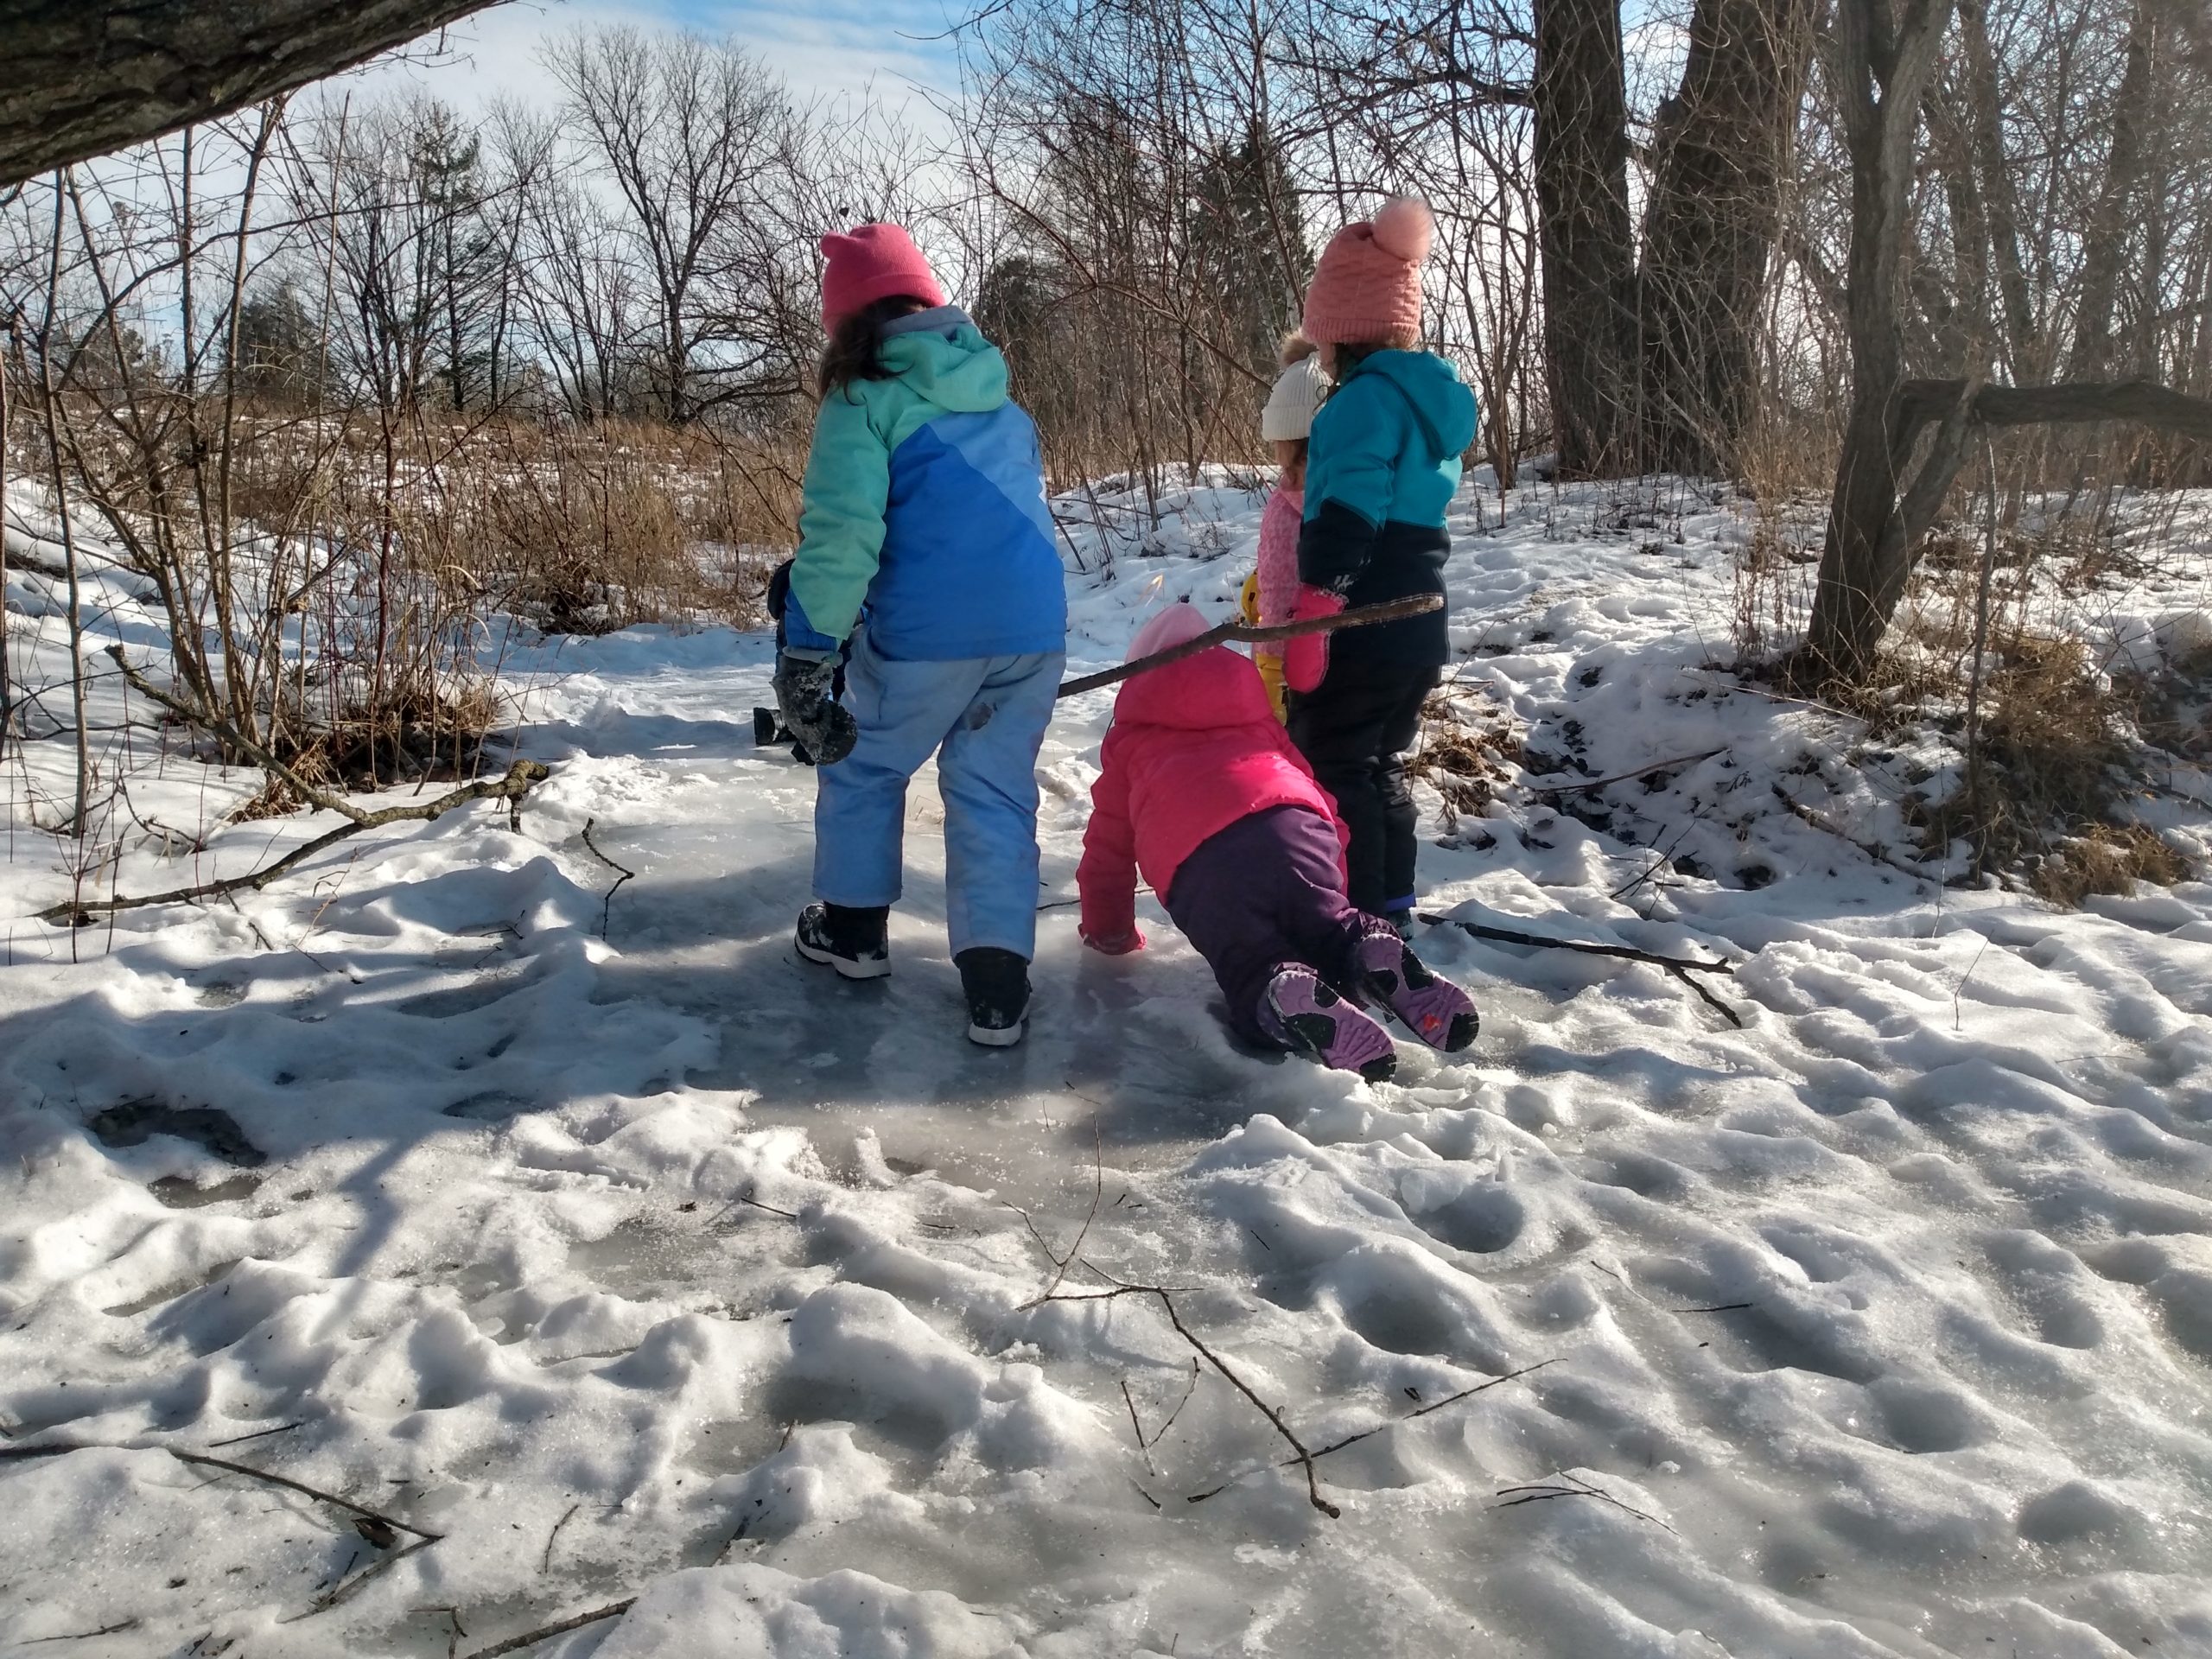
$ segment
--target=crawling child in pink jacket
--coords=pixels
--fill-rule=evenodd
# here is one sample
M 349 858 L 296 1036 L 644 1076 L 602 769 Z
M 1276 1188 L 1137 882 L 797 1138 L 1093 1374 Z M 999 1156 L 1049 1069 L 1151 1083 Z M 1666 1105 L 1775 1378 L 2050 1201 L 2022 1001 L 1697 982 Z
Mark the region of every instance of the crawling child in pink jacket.
M 1368 1007 L 1394 1014 L 1419 1039 L 1439 1050 L 1461 1051 L 1475 1040 L 1478 1019 L 1467 995 L 1427 969 L 1388 921 L 1357 912 L 1345 898 L 1344 831 L 1331 801 L 1274 717 L 1258 670 L 1242 654 L 1220 645 L 1125 682 L 1105 741 L 1077 878 L 1084 943 L 1109 955 L 1141 949 L 1134 899 L 1140 874 L 1215 973 L 1236 1033 L 1262 1046 L 1287 1048 L 1376 1082 L 1391 1076 L 1396 1061 L 1393 1039 Z M 1190 640 L 1207 626 L 1197 608 L 1183 602 L 1150 619 L 1130 647 L 1132 659 Z

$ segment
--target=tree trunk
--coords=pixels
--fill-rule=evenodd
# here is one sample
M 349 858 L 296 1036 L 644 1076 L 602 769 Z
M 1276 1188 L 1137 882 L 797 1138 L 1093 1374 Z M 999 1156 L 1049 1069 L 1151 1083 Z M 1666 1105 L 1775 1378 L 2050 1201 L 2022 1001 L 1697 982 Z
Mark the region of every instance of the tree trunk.
M 1813 36 L 1812 0 L 1696 0 L 1681 91 L 1662 108 L 1655 145 L 1657 159 L 1645 221 L 1642 287 L 1642 354 L 1645 394 L 1643 465 L 1648 469 L 1713 474 L 1729 470 L 1752 410 L 1758 372 L 1756 334 L 1779 227 L 1782 188 L 1792 145 Z
M 2129 210 L 2139 192 L 2145 165 L 2145 124 L 2151 96 L 2152 39 L 2154 20 L 2150 0 L 2138 0 L 2126 47 L 2126 61 L 2113 111 L 2111 143 L 2104 181 L 2084 232 L 2081 299 L 2069 367 L 2071 378 L 2094 378 L 2110 367 L 2113 318 L 2129 226 Z
M 2050 372 L 2044 359 L 2033 302 L 2021 252 L 2018 194 L 2005 152 L 1994 55 L 1986 31 L 1986 6 L 1979 0 L 1966 0 L 1959 7 L 1970 138 L 2001 306 L 2004 340 L 2013 379 L 2042 379 Z
M 1615 474 L 1631 460 L 1636 374 L 1635 270 L 1627 183 L 1626 109 L 1618 0 L 1535 0 L 1535 163 L 1542 266 L 1546 359 L 1561 477 Z
M 485 7 L 492 0 L 0 0 L 0 41 L 7 43 L 7 72 L 0 79 L 0 188 L 54 168 L 111 151 L 247 105 L 346 67 Z
M 1863 682 L 1909 575 L 1912 538 L 1897 496 L 1908 446 L 1902 417 L 1903 354 L 1898 302 L 1920 107 L 1940 50 L 1954 0 L 1909 0 L 1893 20 L 1889 0 L 1839 0 L 1837 13 L 1839 100 L 1853 168 L 1851 242 L 1847 285 L 1853 395 L 1800 677 L 1811 683 Z

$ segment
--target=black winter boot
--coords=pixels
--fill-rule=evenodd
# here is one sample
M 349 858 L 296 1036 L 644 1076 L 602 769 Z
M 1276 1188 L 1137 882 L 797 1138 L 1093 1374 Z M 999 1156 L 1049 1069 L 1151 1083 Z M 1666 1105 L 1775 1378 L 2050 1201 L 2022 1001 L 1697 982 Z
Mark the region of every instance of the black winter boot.
M 1031 994 L 1027 960 L 1013 951 L 997 947 L 973 947 L 956 956 L 969 1014 L 969 1039 L 980 1045 L 1005 1048 L 1020 1043 L 1026 1031 L 1027 1013 Z
M 832 966 L 841 976 L 851 979 L 869 979 L 887 975 L 892 970 L 887 950 L 887 906 L 848 907 L 816 901 L 804 908 L 798 919 L 794 943 L 800 955 L 809 961 Z

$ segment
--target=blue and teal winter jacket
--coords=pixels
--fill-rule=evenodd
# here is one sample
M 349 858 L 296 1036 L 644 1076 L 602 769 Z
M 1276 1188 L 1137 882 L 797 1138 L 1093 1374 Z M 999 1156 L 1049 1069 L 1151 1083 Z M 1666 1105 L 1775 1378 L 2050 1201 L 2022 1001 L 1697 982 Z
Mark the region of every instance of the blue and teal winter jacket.
M 872 647 L 889 659 L 947 660 L 1064 651 L 1067 613 L 1064 576 L 1045 496 L 1039 440 L 1030 417 L 1008 398 L 1005 359 L 958 308 L 941 306 L 888 324 L 880 353 L 889 378 L 856 380 L 823 400 L 807 467 L 785 629 L 787 644 L 800 650 L 834 651 L 864 617 Z
M 1301 582 L 1340 594 L 1351 608 L 1425 593 L 1444 594 L 1443 571 L 1449 549 L 1444 514 L 1461 478 L 1461 456 L 1476 429 L 1476 399 L 1447 361 L 1432 353 L 1382 349 L 1358 360 L 1313 417 L 1298 560 Z M 1450 656 L 1446 617 L 1442 610 L 1402 621 L 1342 631 L 1331 639 L 1332 662 L 1440 667 Z

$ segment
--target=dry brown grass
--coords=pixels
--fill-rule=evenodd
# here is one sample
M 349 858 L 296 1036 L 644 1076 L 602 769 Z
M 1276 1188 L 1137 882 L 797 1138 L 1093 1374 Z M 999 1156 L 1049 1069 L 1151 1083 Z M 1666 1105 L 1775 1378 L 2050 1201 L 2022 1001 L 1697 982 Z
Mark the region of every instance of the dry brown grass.
M 438 496 L 423 509 L 442 521 L 424 524 L 426 543 L 448 546 L 454 565 L 504 606 L 552 631 L 600 632 L 643 622 L 716 620 L 742 626 L 760 626 L 766 577 L 793 537 L 804 454 L 791 439 L 740 440 L 707 433 L 609 423 L 578 429 L 507 425 L 444 464 Z
M 1423 735 L 1420 748 L 1406 766 L 1408 777 L 1431 782 L 1442 796 L 1446 810 L 1446 832 L 1456 834 L 1460 816 L 1479 817 L 1488 810 L 1500 785 L 1510 780 L 1522 763 L 1521 741 L 1511 716 L 1446 688 L 1432 694 L 1423 706 Z
M 2021 876 L 2046 899 L 2071 906 L 2090 893 L 2124 892 L 2136 880 L 2171 885 L 2191 874 L 2186 861 L 2157 835 L 2130 818 L 2126 803 L 2143 785 L 2146 756 L 2139 719 L 2144 690 L 2098 675 L 2082 640 L 2012 631 L 1986 656 L 1978 728 L 1969 731 L 1961 713 L 1972 642 L 1955 656 L 1948 630 L 1924 622 L 1908 631 L 1920 648 L 1885 660 L 1876 685 L 1853 707 L 1878 734 L 1931 721 L 1945 731 L 1967 755 L 1967 782 L 1946 799 L 1932 803 L 1908 794 L 1904 811 L 1930 857 L 1961 839 L 1974 849 L 1977 868 Z
M 2036 893 L 2050 902 L 2066 908 L 2076 908 L 2090 895 L 2126 895 L 2139 881 L 2171 887 L 2192 878 L 2188 861 L 2151 829 L 2139 824 L 2096 824 L 2082 835 L 2066 838 L 2034 864 L 2030 880 Z
M 1827 422 L 1769 412 L 1761 415 L 1739 446 L 1738 456 L 1744 507 L 1750 516 L 1750 540 L 1738 550 L 1735 574 L 1733 634 L 1740 650 L 1748 654 L 1760 652 L 1770 641 L 1799 634 L 1809 611 L 1812 572 L 1820 555 L 1827 495 L 1832 486 L 1839 442 Z

